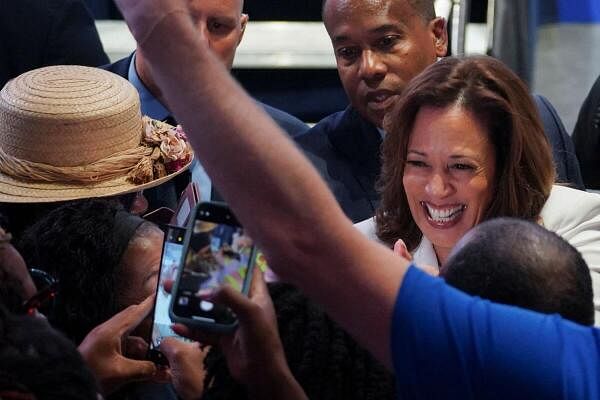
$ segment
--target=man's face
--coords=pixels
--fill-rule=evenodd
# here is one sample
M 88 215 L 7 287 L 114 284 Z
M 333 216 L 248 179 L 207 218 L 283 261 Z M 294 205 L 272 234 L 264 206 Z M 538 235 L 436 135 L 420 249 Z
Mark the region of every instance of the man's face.
M 227 67 L 231 69 L 237 47 L 241 41 L 248 18 L 248 15 L 242 14 L 243 0 L 190 0 L 190 9 L 197 29 L 201 31 L 203 36 L 212 50 Z
M 424 18 L 415 12 L 407 0 L 328 0 L 324 10 L 324 21 L 334 48 L 338 70 L 342 83 L 352 105 L 364 117 L 381 128 L 384 114 L 402 92 L 409 81 L 440 57 L 446 55 L 447 39 L 444 20 L 440 18 L 427 22 Z

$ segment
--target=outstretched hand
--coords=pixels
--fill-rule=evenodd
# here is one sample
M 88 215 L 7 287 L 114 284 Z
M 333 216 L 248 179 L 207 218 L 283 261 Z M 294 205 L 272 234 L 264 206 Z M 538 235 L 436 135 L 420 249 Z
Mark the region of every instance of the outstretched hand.
M 226 358 L 230 373 L 234 379 L 246 386 L 252 398 L 275 398 L 306 399 L 305 394 L 289 370 L 282 344 L 278 332 L 275 311 L 261 272 L 255 268 L 248 298 L 229 287 L 221 288 L 210 300 L 228 306 L 237 316 L 239 325 L 235 332 L 227 334 L 216 334 L 190 328 L 180 324 L 174 325 L 173 330 L 183 336 L 189 337 L 204 343 L 219 346 Z
M 114 392 L 127 383 L 138 381 L 166 382 L 169 377 L 166 371 L 158 369 L 153 362 L 128 358 L 124 353 L 124 347 L 129 348 L 129 352 L 141 357 L 147 347 L 143 339 L 128 336 L 152 310 L 154 296 L 150 296 L 140 304 L 130 306 L 95 328 L 87 335 L 78 348 L 80 353 L 99 383 L 102 394 L 107 395 Z
M 157 25 L 170 15 L 178 13 L 190 16 L 189 4 L 189 0 L 114 0 L 127 23 L 132 34 L 139 45 L 143 44 L 150 36 Z

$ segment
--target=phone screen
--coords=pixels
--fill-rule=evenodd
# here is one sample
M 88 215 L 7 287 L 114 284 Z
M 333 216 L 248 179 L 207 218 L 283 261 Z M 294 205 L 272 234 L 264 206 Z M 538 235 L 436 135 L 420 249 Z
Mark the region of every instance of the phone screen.
M 173 281 L 176 279 L 183 250 L 183 246 L 186 229 L 181 227 L 167 226 L 165 232 L 165 238 L 163 246 L 159 277 L 153 314 L 153 321 L 151 337 L 149 343 L 150 357 L 160 362 L 160 354 L 156 354 L 155 350 L 159 347 L 162 340 L 167 337 L 176 337 L 184 340 L 171 329 L 172 322 L 168 311 L 172 295 L 165 290 L 164 285 L 166 281 Z
M 172 304 L 172 311 L 175 316 L 208 324 L 216 324 L 231 325 L 236 321 L 235 316 L 228 308 L 210 301 L 211 296 L 217 288 L 223 285 L 228 285 L 239 291 L 245 291 L 254 254 L 253 242 L 242 227 L 235 220 L 226 207 L 202 203 L 199 207 L 192 225 L 187 252 L 183 261 L 184 266 L 177 284 L 177 292 Z

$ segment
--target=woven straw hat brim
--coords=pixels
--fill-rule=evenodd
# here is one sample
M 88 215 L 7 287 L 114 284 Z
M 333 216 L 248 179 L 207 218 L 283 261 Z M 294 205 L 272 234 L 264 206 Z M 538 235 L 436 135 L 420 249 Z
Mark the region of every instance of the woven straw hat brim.
M 124 78 L 102 69 L 79 66 L 50 66 L 29 71 L 8 82 L 0 92 L 0 163 L 0 202 L 13 203 L 41 203 L 120 195 L 154 187 L 171 179 L 189 167 L 193 159 L 193 152 L 188 147 L 183 158 L 169 141 L 163 142 L 167 151 L 173 151 L 181 160 L 190 157 L 190 161 L 178 171 L 143 184 L 134 184 L 125 177 L 131 174 L 140 182 L 154 176 L 154 163 L 158 158 L 152 158 L 149 148 L 160 149 L 161 133 L 171 130 L 172 126 L 141 116 L 139 96 L 134 86 Z M 146 133 L 153 133 L 150 147 L 144 138 Z
M 189 168 L 193 160 L 193 157 L 183 168 L 166 176 L 144 184 L 137 185 L 130 182 L 124 177 L 93 184 L 75 184 L 71 185 L 53 182 L 49 183 L 28 182 L 20 180 L 16 180 L 11 177 L 4 174 L 0 173 L 0 202 L 11 203 L 46 203 L 90 198 L 116 196 L 152 188 L 162 184 L 180 174 Z

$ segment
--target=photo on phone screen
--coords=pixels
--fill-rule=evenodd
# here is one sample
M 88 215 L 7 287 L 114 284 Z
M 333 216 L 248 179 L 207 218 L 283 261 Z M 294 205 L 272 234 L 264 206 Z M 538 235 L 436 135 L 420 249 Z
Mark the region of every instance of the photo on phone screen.
M 174 282 L 177 276 L 184 245 L 184 241 L 186 229 L 174 226 L 166 226 L 161 259 L 160 270 L 155 300 L 153 315 L 152 333 L 149 342 L 149 358 L 153 361 L 163 364 L 165 363 L 164 357 L 157 349 L 164 338 L 169 337 L 176 337 L 185 341 L 185 339 L 177 335 L 171 328 L 172 323 L 169 313 L 169 307 L 172 295 L 165 290 L 164 283 L 168 281 Z
M 171 312 L 174 320 L 188 324 L 199 325 L 218 330 L 224 330 L 235 327 L 236 317 L 227 307 L 213 303 L 210 299 L 215 290 L 223 285 L 228 285 L 241 292 L 246 292 L 253 264 L 254 254 L 253 242 L 226 207 L 215 203 L 201 203 L 197 209 L 188 234 L 187 249 L 183 262 L 184 266 L 177 281 L 175 296 L 172 300 Z

